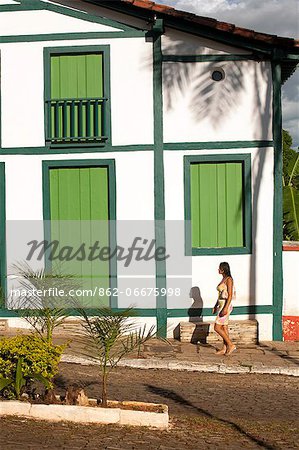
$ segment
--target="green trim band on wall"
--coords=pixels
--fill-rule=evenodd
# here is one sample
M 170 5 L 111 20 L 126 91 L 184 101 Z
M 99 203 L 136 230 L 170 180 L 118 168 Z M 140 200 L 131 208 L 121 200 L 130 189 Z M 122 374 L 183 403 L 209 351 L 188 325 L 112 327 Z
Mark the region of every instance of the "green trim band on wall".
M 133 318 L 136 317 L 149 317 L 156 318 L 156 309 L 148 309 L 134 308 L 133 311 Z M 0 307 L 0 318 L 11 318 L 20 317 L 16 310 L 15 311 L 11 309 L 1 309 Z M 66 312 L 68 316 L 74 317 L 79 316 L 78 312 L 76 310 L 72 309 L 66 309 L 65 312 Z M 98 314 L 98 310 L 96 308 L 92 309 L 86 308 L 85 311 L 89 316 L 95 316 Z M 116 312 L 121 312 L 125 311 L 125 308 L 120 308 L 114 307 L 112 306 L 113 311 Z
M 283 60 L 295 60 L 299 61 L 299 54 L 285 54 Z
M 199 315 L 205 317 L 212 316 L 212 308 L 191 308 L 187 309 L 186 308 L 182 309 L 167 309 L 167 318 L 179 318 L 198 317 Z M 273 305 L 248 305 L 246 306 L 235 306 L 231 314 L 232 315 L 262 314 L 273 314 Z M 133 308 L 134 317 L 150 317 L 155 318 L 157 313 L 156 309 L 149 309 Z M 6 318 L 19 317 L 17 312 L 13 310 L 5 309 L 0 309 L 0 318 Z M 97 309 L 88 309 L 87 307 L 86 311 L 89 316 L 94 316 L 98 313 Z M 66 311 L 69 316 L 78 316 L 77 310 L 70 309 Z M 112 309 L 116 312 L 122 312 L 126 309 L 116 307 Z
M 232 54 L 226 55 L 228 54 L 206 55 L 177 55 L 163 54 L 163 62 L 186 62 L 184 63 L 201 62 L 234 61 L 253 60 L 258 59 L 253 55 L 236 54 Z
M 156 318 L 156 309 L 150 308 L 149 309 L 143 308 L 133 308 L 132 311 L 132 318 L 137 317 L 151 317 Z M 99 311 L 95 308 L 86 308 L 85 311 L 89 316 L 97 316 Z M 118 308 L 116 305 L 115 307 L 111 306 L 112 310 L 119 313 L 128 310 L 125 308 Z M 70 310 L 72 309 L 68 310 L 68 315 L 76 315 L 78 316 L 78 313 L 76 314 L 76 310 Z
M 75 147 L 71 145 L 56 145 L 40 147 L 12 147 L 0 148 L 0 154 L 6 155 L 25 154 L 23 155 L 54 154 L 91 153 L 119 152 L 144 151 L 154 151 L 154 145 L 152 144 L 122 145 L 114 146 L 110 144 L 94 145 L 88 144 L 83 145 L 78 143 Z M 215 142 L 187 142 L 163 143 L 164 151 L 204 150 L 223 150 L 247 148 L 270 148 L 274 146 L 273 141 L 219 141 Z
M 107 137 L 107 144 L 111 144 L 111 97 L 110 74 L 110 45 L 88 45 L 90 46 L 82 45 L 84 46 L 56 47 L 45 47 L 44 50 L 44 129 L 45 141 L 46 141 L 48 125 L 48 121 L 46 105 L 46 101 L 51 99 L 51 56 L 54 55 L 73 54 L 102 53 L 103 57 L 103 96 L 107 98 L 105 105 L 104 120 L 104 132 Z
M 273 216 L 273 303 L 274 307 L 273 324 L 273 340 L 283 340 L 282 318 L 283 306 L 283 275 L 282 252 L 283 230 L 283 205 L 282 182 L 282 168 L 283 164 L 282 147 L 282 117 L 281 94 L 281 65 L 279 61 L 272 61 L 273 104 L 273 120 L 274 156 L 274 183 Z
M 103 144 L 103 146 L 95 146 L 87 145 L 83 146 L 77 143 L 75 148 L 74 145 L 67 145 L 63 147 L 58 145 L 39 147 L 27 147 L 21 148 L 22 147 L 9 148 L 0 148 L 0 155 L 41 155 L 64 154 L 76 154 L 80 153 L 84 154 L 89 153 L 98 153 L 117 152 L 154 151 L 154 144 L 142 145 L 133 145 L 115 146 L 107 145 Z
M 274 144 L 273 141 L 257 140 L 251 141 L 220 141 L 198 142 L 184 142 L 164 143 L 164 151 L 187 150 L 217 150 L 230 149 L 253 148 L 266 148 L 273 147 Z
M 12 12 L 41 10 L 40 2 L 37 0 L 36 1 L 26 2 L 26 4 L 14 4 L 0 5 L 0 13 L 3 12 Z
M 193 317 L 203 316 L 204 317 L 209 316 L 213 316 L 212 312 L 212 308 L 203 307 L 205 308 L 189 308 L 189 309 L 183 308 L 185 309 L 168 309 L 167 314 L 168 318 Z M 273 305 L 247 305 L 245 306 L 234 306 L 233 310 L 231 314 L 232 315 L 259 314 L 273 314 Z
M 156 34 L 153 39 L 153 90 L 154 112 L 154 203 L 155 225 L 155 233 L 156 247 L 166 247 L 165 232 L 165 207 L 164 184 L 163 138 L 163 108 L 162 85 L 162 62 L 161 39 L 161 34 Z M 157 317 L 157 328 L 159 335 L 166 337 L 167 331 L 167 300 L 166 296 L 159 295 L 156 299 Z M 156 285 L 160 293 L 162 288 L 166 288 L 166 261 L 156 261 Z M 160 28 L 163 29 L 163 23 L 160 19 Z
M 251 154 L 220 154 L 216 155 L 188 155 L 184 156 L 184 204 L 185 226 L 185 254 L 190 256 L 209 255 L 222 255 L 245 254 L 251 254 L 252 250 L 252 204 L 251 181 Z M 226 162 L 243 162 L 243 182 L 244 220 L 243 224 L 244 230 L 244 246 L 242 247 L 205 248 L 192 248 L 191 217 L 191 192 L 190 165 L 193 163 L 203 163 L 206 162 L 211 162 L 215 163 Z
M 0 307 L 5 305 L 5 300 L 7 292 L 7 283 L 6 252 L 6 196 L 5 189 L 6 191 L 5 174 L 5 163 L 0 162 L 0 286 L 1 290 L 0 294 Z
M 49 228 L 51 216 L 50 213 L 50 186 L 49 171 L 51 168 L 98 167 L 108 167 L 108 181 L 109 203 L 109 220 L 111 220 L 110 225 L 110 245 L 113 249 L 116 244 L 116 185 L 115 164 L 115 160 L 111 159 L 102 159 L 98 160 L 92 159 L 87 160 L 60 160 L 42 161 L 43 183 L 43 216 L 45 223 L 44 228 L 45 232 L 45 236 L 48 236 L 50 232 Z M 115 255 L 110 261 L 110 289 L 112 290 L 117 288 L 117 260 Z M 110 305 L 112 308 L 116 308 L 118 304 L 118 300 L 117 296 L 111 296 L 110 301 Z
M 65 33 L 53 33 L 49 34 L 29 35 L 7 36 L 0 36 L 0 43 L 39 42 L 69 40 L 101 39 L 134 38 L 144 38 L 147 32 L 141 31 L 123 31 L 119 32 L 115 32 L 99 32 Z
M 1 96 L 2 88 L 1 83 L 2 75 L 2 61 L 1 48 L 0 50 L 0 148 L 1 150 L 2 142 L 2 108 L 2 100 Z

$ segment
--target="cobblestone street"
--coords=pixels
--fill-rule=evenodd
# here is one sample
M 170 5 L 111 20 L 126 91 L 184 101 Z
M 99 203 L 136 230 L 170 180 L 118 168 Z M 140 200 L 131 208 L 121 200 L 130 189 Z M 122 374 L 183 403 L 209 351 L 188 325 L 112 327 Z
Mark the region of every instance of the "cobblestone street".
M 250 449 L 264 448 L 269 449 L 299 449 L 299 429 L 298 409 L 299 387 L 298 378 L 276 375 L 203 373 L 157 370 L 139 370 L 127 368 L 120 368 L 111 373 L 109 393 L 109 398 L 120 400 L 135 400 L 165 403 L 169 406 L 171 425 L 169 431 L 159 431 L 142 428 L 134 428 L 110 426 L 91 426 L 65 423 L 55 424 L 44 422 L 37 422 L 22 418 L 1 418 L 0 448 L 4 450 L 29 449 L 156 449 L 212 449 L 216 448 L 237 449 L 243 448 Z M 61 364 L 61 375 L 56 379 L 57 393 L 63 393 L 68 384 L 77 383 L 83 386 L 90 397 L 100 397 L 100 385 L 96 366 L 83 366 L 71 364 Z

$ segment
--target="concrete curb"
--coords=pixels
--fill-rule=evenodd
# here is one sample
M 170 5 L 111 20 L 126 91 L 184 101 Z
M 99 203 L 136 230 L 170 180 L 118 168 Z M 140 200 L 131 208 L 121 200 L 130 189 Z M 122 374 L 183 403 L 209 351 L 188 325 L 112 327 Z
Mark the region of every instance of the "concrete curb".
M 161 405 L 163 408 L 163 412 L 153 412 L 137 411 L 133 409 L 108 408 L 83 406 L 61 405 L 29 404 L 31 403 L 17 401 L 0 401 L 0 417 L 5 416 L 26 417 L 34 419 L 51 421 L 52 422 L 60 422 L 62 421 L 80 423 L 109 424 L 114 424 L 132 426 L 141 426 L 152 427 L 162 429 L 168 429 L 169 417 L 167 405 Z M 127 402 L 132 408 L 137 405 L 149 405 L 154 405 L 150 403 L 132 402 Z
M 236 374 L 240 373 L 269 374 L 285 375 L 299 377 L 299 367 L 268 366 L 261 364 L 243 365 L 218 363 L 201 363 L 186 361 L 177 361 L 171 360 L 169 361 L 152 358 L 150 359 L 123 359 L 117 366 L 139 369 L 159 369 L 185 371 L 204 372 L 211 372 L 223 374 Z M 72 363 L 84 365 L 96 365 L 98 364 L 96 360 L 87 358 L 79 357 L 71 355 L 63 355 L 61 361 L 67 363 Z

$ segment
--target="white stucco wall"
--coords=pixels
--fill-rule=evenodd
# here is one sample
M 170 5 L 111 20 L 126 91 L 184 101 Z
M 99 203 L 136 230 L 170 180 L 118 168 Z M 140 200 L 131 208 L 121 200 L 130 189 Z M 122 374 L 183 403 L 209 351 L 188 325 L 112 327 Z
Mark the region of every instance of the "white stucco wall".
M 208 62 L 186 63 L 167 62 L 163 63 L 164 127 L 164 142 L 179 142 L 251 140 L 272 140 L 272 114 L 271 99 L 272 85 L 270 64 L 266 62 L 258 63 L 254 61 L 225 61 L 223 62 Z M 217 83 L 210 78 L 213 70 L 221 68 L 225 74 L 225 79 Z
M 288 316 L 299 316 L 299 298 L 298 281 L 299 259 L 299 251 L 283 251 L 283 301 L 284 299 L 283 308 L 283 315 Z
M 116 214 L 119 240 L 118 244 L 123 246 L 127 233 L 129 241 L 128 246 L 132 243 L 135 236 L 140 232 L 142 236 L 150 228 L 149 234 L 154 238 L 154 196 L 154 156 L 152 151 L 116 153 L 111 152 L 69 155 L 32 155 L 28 156 L 14 155 L 0 156 L 0 161 L 5 162 L 6 183 L 7 259 L 8 274 L 11 273 L 12 264 L 24 260 L 28 252 L 27 241 L 42 239 L 43 202 L 42 165 L 42 160 L 81 160 L 90 159 L 99 161 L 109 159 L 115 160 L 116 181 Z M 145 268 L 145 277 L 142 273 L 134 280 L 135 273 L 131 264 L 126 270 L 122 263 L 118 262 L 118 286 L 119 292 L 118 301 L 120 307 L 133 306 L 143 308 L 155 308 L 156 304 L 154 295 L 140 296 L 129 295 L 125 288 L 155 288 L 155 262 Z M 17 287 L 14 279 L 8 278 L 8 292 L 12 289 Z M 28 230 L 30 231 L 30 222 L 36 233 L 28 239 Z M 16 260 L 16 255 L 23 255 Z M 29 221 L 24 227 L 24 221 Z
M 213 307 L 216 297 L 216 287 L 219 282 L 218 268 L 220 261 L 228 261 L 231 266 L 237 292 L 236 306 L 251 305 L 272 305 L 273 238 L 273 148 L 261 148 L 259 149 L 248 149 L 200 151 L 200 154 L 218 155 L 239 153 L 251 154 L 252 168 L 252 191 L 253 213 L 252 221 L 253 227 L 253 255 L 246 255 L 192 256 L 192 286 L 198 286 L 201 292 L 204 307 Z M 183 161 L 184 155 L 199 154 L 195 151 L 165 151 L 164 155 L 165 175 L 165 212 L 166 220 L 184 220 L 184 168 Z M 185 296 L 180 299 L 171 298 L 169 308 L 187 308 L 192 305 L 186 288 Z
M 139 18 L 122 13 L 107 9 L 96 4 L 87 3 L 83 0 L 57 0 L 53 1 L 47 0 L 41 0 L 45 3 L 49 3 L 60 4 L 65 6 L 71 9 L 85 13 L 114 20 L 126 25 L 131 26 L 142 29 L 149 29 L 150 25 L 148 24 L 147 20 L 143 20 Z
M 0 5 L 16 5 L 17 3 L 16 1 L 12 0 L 0 0 Z
M 165 55 L 195 55 L 214 54 L 212 55 L 221 54 L 234 54 L 243 55 L 250 54 L 250 52 L 246 50 L 216 42 L 205 38 L 196 36 L 183 32 L 166 27 L 164 36 L 162 34 L 162 53 Z
M 118 152 L 66 154 L 44 155 L 0 155 L 0 161 L 5 162 L 6 182 L 6 220 L 43 220 L 42 199 L 42 160 L 79 160 L 92 159 L 96 160 L 109 159 L 115 159 L 116 175 L 116 204 L 118 220 L 154 220 L 154 202 L 153 193 L 154 189 L 153 164 L 153 154 L 150 150 L 141 152 L 128 152 L 122 153 Z
M 45 145 L 44 128 L 44 76 L 43 47 L 49 47 L 96 45 L 109 45 L 111 54 L 111 111 L 112 145 L 153 144 L 153 79 L 151 62 L 152 54 L 152 44 L 145 42 L 145 38 L 130 38 L 128 39 L 101 39 L 22 43 L 0 44 L 1 58 L 1 103 L 2 125 L 2 147 L 32 147 Z
M 70 17 L 51 11 L 44 10 L 42 11 L 27 11 L 1 12 L 0 17 L 0 27 L 2 36 L 27 35 L 37 34 L 60 33 L 97 32 L 107 32 L 122 31 L 118 28 L 82 20 L 76 18 Z

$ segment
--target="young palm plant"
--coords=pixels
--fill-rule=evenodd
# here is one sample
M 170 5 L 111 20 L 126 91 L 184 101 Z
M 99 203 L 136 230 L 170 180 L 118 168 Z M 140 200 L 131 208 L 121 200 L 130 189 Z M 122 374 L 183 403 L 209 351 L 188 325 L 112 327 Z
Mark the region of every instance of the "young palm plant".
M 62 324 L 68 315 L 65 306 L 67 301 L 70 307 L 74 299 L 68 297 L 69 290 L 79 288 L 75 281 L 74 276 L 62 273 L 61 268 L 56 267 L 55 272 L 50 273 L 43 269 L 33 270 L 28 263 L 25 262 L 12 265 L 18 276 L 19 283 L 21 287 L 22 295 L 17 298 L 12 300 L 12 307 L 18 311 L 19 316 L 26 320 L 40 337 L 47 342 L 52 343 L 54 329 Z M 62 297 L 58 294 L 62 291 L 67 295 Z
M 153 326 L 146 330 L 146 326 L 140 327 L 134 322 L 133 317 L 134 313 L 132 307 L 119 312 L 115 312 L 110 308 L 98 308 L 96 317 L 89 317 L 84 309 L 78 309 L 83 319 L 83 325 L 85 332 L 89 339 L 90 344 L 88 353 L 97 359 L 100 367 L 102 382 L 102 406 L 107 408 L 107 392 L 108 378 L 111 370 L 115 368 L 123 357 L 134 351 L 139 351 L 141 346 L 147 341 L 156 336 L 155 327 Z

